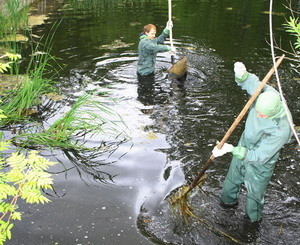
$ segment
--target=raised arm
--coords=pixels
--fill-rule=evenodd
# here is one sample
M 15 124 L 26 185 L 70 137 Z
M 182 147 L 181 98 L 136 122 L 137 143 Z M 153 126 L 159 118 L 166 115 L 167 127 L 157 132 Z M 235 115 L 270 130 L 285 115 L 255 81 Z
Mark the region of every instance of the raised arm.
M 239 86 L 244 90 L 250 95 L 253 95 L 261 83 L 258 77 L 254 74 L 248 72 L 245 66 L 242 62 L 237 62 L 234 64 L 235 80 L 236 82 L 238 86 Z M 272 91 L 277 92 L 274 88 L 268 85 L 265 85 L 263 91 Z

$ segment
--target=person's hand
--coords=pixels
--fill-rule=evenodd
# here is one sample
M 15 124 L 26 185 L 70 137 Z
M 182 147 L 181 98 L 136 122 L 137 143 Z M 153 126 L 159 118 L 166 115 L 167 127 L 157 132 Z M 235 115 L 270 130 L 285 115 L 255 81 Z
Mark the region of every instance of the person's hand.
M 245 65 L 241 62 L 236 62 L 235 61 L 234 66 L 235 77 L 239 79 L 242 79 L 247 70 L 246 69 Z
M 176 48 L 175 47 L 171 47 L 170 53 L 171 52 L 173 54 L 177 53 L 176 52 Z
M 212 152 L 212 154 L 213 154 L 215 158 L 221 156 L 222 156 L 227 153 L 230 152 L 232 152 L 233 148 L 233 145 L 226 143 L 225 143 L 221 149 L 219 149 L 217 148 L 219 147 L 215 146 Z M 219 144 L 218 142 L 217 146 Z
M 166 29 L 171 30 L 169 29 L 173 28 L 173 22 L 172 21 L 168 21 L 166 25 Z
M 173 54 L 177 53 L 176 52 L 176 48 L 174 47 L 168 46 L 167 49 L 167 51 L 171 52 Z

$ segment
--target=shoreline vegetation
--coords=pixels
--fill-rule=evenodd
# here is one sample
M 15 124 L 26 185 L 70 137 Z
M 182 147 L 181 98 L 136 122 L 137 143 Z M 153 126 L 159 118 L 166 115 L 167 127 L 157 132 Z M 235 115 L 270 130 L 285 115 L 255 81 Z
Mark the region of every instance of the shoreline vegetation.
M 11 2 L 11 0 L 0 0 L 0 15 L 2 15 L 6 16 L 10 15 L 10 11 L 8 5 L 9 2 Z M 18 6 L 17 11 L 19 11 L 24 8 L 28 6 L 33 2 L 35 1 L 33 0 L 19 0 L 18 2 Z
M 126 141 L 130 138 L 125 132 L 126 126 L 121 117 L 100 100 L 101 93 L 90 94 L 86 93 L 74 99 L 69 99 L 60 93 L 56 78 L 62 68 L 55 57 L 51 55 L 53 40 L 59 22 L 54 24 L 47 36 L 39 37 L 33 37 L 31 31 L 33 26 L 43 24 L 47 17 L 43 15 L 30 18 L 28 5 L 34 1 L 28 0 L 12 0 L 6 1 L 0 0 L 0 126 L 0 151 L 9 150 L 10 146 L 14 145 L 14 152 L 7 158 L 0 158 L 0 245 L 11 239 L 14 220 L 22 220 L 22 215 L 16 202 L 21 199 L 28 203 L 46 203 L 52 201 L 44 197 L 44 189 L 53 189 L 53 181 L 47 169 L 57 163 L 51 162 L 31 149 L 47 150 L 51 152 L 54 147 L 63 151 L 67 149 L 79 155 L 90 152 L 102 154 L 112 154 L 118 145 Z M 58 103 L 68 105 L 63 107 L 63 111 L 53 110 L 60 115 L 50 126 L 47 120 L 54 115 L 42 116 L 48 108 L 47 105 L 56 108 Z M 88 139 L 96 136 L 100 138 L 98 147 L 86 146 Z M 24 43 L 28 43 L 32 53 L 26 57 L 22 57 Z M 6 139 L 2 132 L 4 128 L 10 130 L 13 135 L 10 139 Z M 104 183 L 106 178 L 111 180 L 111 176 L 102 174 L 96 177 Z M 105 164 L 99 162 L 99 166 Z
M 0 52 L 4 53 L 2 57 L 7 56 L 14 57 L 9 61 L 0 59 L 3 67 L 2 73 L 10 73 L 5 78 L 5 90 L 1 91 L 0 96 L 0 109 L 5 113 L 6 117 L 0 123 L 0 127 L 9 128 L 13 128 L 15 124 L 22 128 L 22 124 L 30 123 L 37 121 L 45 120 L 38 117 L 43 113 L 42 98 L 51 93 L 56 95 L 67 102 L 63 95 L 61 95 L 57 85 L 56 78 L 62 68 L 55 58 L 51 54 L 54 36 L 59 23 L 54 24 L 47 36 L 40 37 L 38 41 L 32 37 L 31 28 L 28 24 L 29 9 L 25 8 L 20 12 L 16 12 L 18 4 L 18 0 L 11 0 L 7 6 L 7 8 L 11 13 L 9 18 L 0 17 L 4 20 L 0 26 Z M 78 130 L 84 139 L 85 133 L 95 135 L 101 131 L 101 134 L 115 132 L 115 138 L 123 138 L 121 141 L 128 138 L 124 129 L 124 123 L 121 117 L 105 106 L 105 102 L 100 102 L 100 100 L 94 99 L 92 104 L 90 98 L 88 106 L 98 110 L 98 114 L 104 116 L 96 120 L 96 113 L 86 112 L 90 115 L 85 115 L 76 112 L 82 108 L 76 107 L 76 103 L 82 103 L 82 97 L 79 97 L 77 102 L 73 101 L 74 106 L 71 111 L 75 108 L 74 116 L 68 117 L 62 116 L 59 120 L 61 125 L 69 123 L 65 130 L 68 131 L 63 141 L 69 147 L 76 149 L 86 149 L 71 142 L 73 137 L 78 138 Z M 49 124 L 45 130 L 43 126 L 33 132 L 22 132 L 22 136 L 26 135 L 27 139 L 30 133 L 32 135 L 37 134 L 36 137 L 30 137 L 30 142 L 34 145 L 34 139 L 38 145 L 41 143 L 41 134 L 43 135 L 54 127 Z M 30 57 L 22 57 L 22 42 L 30 42 L 30 46 L 32 50 Z M 58 130 L 51 131 L 54 140 L 61 138 Z M 18 40 L 16 37 L 23 34 L 29 40 Z M 20 73 L 20 65 L 25 66 L 25 73 Z M 46 16 L 41 16 L 42 20 L 35 20 L 41 24 Z M 96 122 L 91 126 L 91 116 Z M 47 146 L 55 147 L 54 141 L 52 143 Z M 16 38 L 5 39 L 11 35 Z M 110 127 L 103 127 L 104 123 Z M 21 144 L 25 147 L 29 144 Z M 20 137 L 16 134 L 15 139 Z M 42 145 L 47 145 L 46 141 Z M 115 114 L 113 119 L 110 117 Z M 101 127 L 96 125 L 98 122 Z M 56 145 L 60 147 L 61 143 Z M 4 76 L 2 74 L 1 81 Z M 9 76 L 12 78 L 10 82 Z M 111 123 L 116 121 L 119 123 Z M 72 129 L 68 128 L 72 125 Z

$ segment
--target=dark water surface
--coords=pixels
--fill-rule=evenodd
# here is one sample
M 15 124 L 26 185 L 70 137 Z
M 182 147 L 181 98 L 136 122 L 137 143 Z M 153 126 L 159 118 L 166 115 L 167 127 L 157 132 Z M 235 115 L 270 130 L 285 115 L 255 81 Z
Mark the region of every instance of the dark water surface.
M 17 245 L 44 245 L 57 244 L 61 245 L 112 244 L 237 244 L 217 231 L 222 231 L 248 244 L 300 244 L 299 232 L 300 206 L 299 149 L 295 140 L 285 146 L 265 198 L 266 203 L 262 222 L 258 230 L 244 226 L 245 190 L 241 194 L 239 205 L 235 210 L 223 210 L 219 205 L 219 196 L 224 178 L 229 166 L 230 156 L 225 156 L 216 160 L 209 170 L 209 176 L 204 186 L 205 193 L 195 192 L 191 198 L 195 213 L 208 224 L 192 218 L 187 225 L 171 214 L 169 205 L 163 199 L 169 192 L 197 173 L 208 158 L 216 141 L 220 140 L 245 104 L 248 98 L 233 82 L 233 65 L 236 60 L 245 63 L 249 71 L 255 73 L 262 79 L 272 66 L 268 30 L 268 15 L 269 1 L 259 0 L 231 1 L 215 0 L 173 1 L 174 38 L 177 49 L 176 59 L 187 56 L 189 68 L 187 79 L 183 87 L 168 77 L 166 70 L 171 67 L 170 53 L 158 54 L 155 77 L 138 81 L 136 74 L 138 36 L 145 24 L 152 23 L 157 25 L 159 33 L 163 30 L 168 16 L 167 1 L 153 0 L 91 0 L 87 1 L 41 1 L 33 5 L 32 13 L 49 16 L 45 24 L 33 28 L 33 33 L 37 36 L 47 35 L 56 21 L 61 21 L 54 36 L 52 54 L 58 58 L 63 67 L 58 80 L 61 91 L 68 98 L 76 98 L 85 91 L 107 91 L 109 95 L 102 100 L 116 99 L 108 104 L 121 115 L 128 128 L 126 130 L 132 139 L 119 145 L 112 154 L 100 155 L 96 153 L 89 155 L 78 155 L 73 152 L 42 152 L 46 156 L 63 164 L 56 165 L 55 184 L 56 195 L 50 192 L 51 204 L 27 207 L 22 222 L 17 222 L 13 232 L 13 239 L 6 244 Z M 300 125 L 299 110 L 300 106 L 299 97 L 300 85 L 298 72 L 294 64 L 284 61 L 279 70 L 284 92 L 296 125 Z M 275 1 L 273 20 L 275 36 L 288 46 L 289 37 L 283 30 L 284 14 L 289 15 L 289 11 L 283 7 L 282 1 Z M 61 115 L 68 107 L 66 102 L 57 102 L 57 106 L 51 115 Z M 229 143 L 236 144 L 243 129 L 241 124 L 229 139 Z M 97 138 L 91 138 L 88 144 L 97 145 Z M 48 123 L 53 122 L 53 116 L 49 116 Z M 276 81 L 271 79 L 271 83 L 275 85 Z

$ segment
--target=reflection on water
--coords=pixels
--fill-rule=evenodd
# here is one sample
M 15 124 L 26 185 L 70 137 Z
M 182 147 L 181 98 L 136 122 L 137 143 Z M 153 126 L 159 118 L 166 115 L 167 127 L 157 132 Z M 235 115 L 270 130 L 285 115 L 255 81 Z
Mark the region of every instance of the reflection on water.
M 162 78 L 158 79 L 155 74 L 151 74 L 153 75 L 143 76 L 138 75 L 138 85 L 137 83 L 138 89 L 137 87 L 138 98 L 137 98 L 140 102 L 146 106 L 149 105 L 162 104 L 167 103 L 170 96 L 171 91 L 169 87 L 170 83 L 166 78 L 162 79 Z
M 33 224 L 25 220 L 20 229 L 16 228 L 14 244 L 22 244 L 19 238 L 29 241 L 34 233 L 35 245 L 56 243 L 65 244 L 205 244 L 237 244 L 232 240 L 221 235 L 218 230 L 246 243 L 267 244 L 299 244 L 298 228 L 299 214 L 299 153 L 295 140 L 284 148 L 265 198 L 266 202 L 263 219 L 258 229 L 248 226 L 244 219 L 245 201 L 245 190 L 242 191 L 239 206 L 233 210 L 224 210 L 219 205 L 219 196 L 224 178 L 229 166 L 230 156 L 225 156 L 215 161 L 208 171 L 209 176 L 202 192 L 196 191 L 190 198 L 195 213 L 208 224 L 192 218 L 187 225 L 172 215 L 170 207 L 164 200 L 165 194 L 196 175 L 203 163 L 207 160 L 216 141 L 221 139 L 244 105 L 248 98 L 233 82 L 233 65 L 235 61 L 243 61 L 251 72 L 255 72 L 261 79 L 270 70 L 269 46 L 265 42 L 268 25 L 266 15 L 260 14 L 267 9 L 268 1 L 210 1 L 174 1 L 174 34 L 178 60 L 187 55 L 189 70 L 184 86 L 179 86 L 165 72 L 171 65 L 170 53 L 158 54 L 155 75 L 142 78 L 136 76 L 138 34 L 145 23 L 153 22 L 162 30 L 167 19 L 167 7 L 165 1 L 99 1 L 89 1 L 48 2 L 51 13 L 47 23 L 32 30 L 37 34 L 47 33 L 54 21 L 64 17 L 54 39 L 53 55 L 61 58 L 65 68 L 59 78 L 61 91 L 71 98 L 84 91 L 98 91 L 102 99 L 113 98 L 117 103 L 109 103 L 114 111 L 120 114 L 127 125 L 127 132 L 132 138 L 130 142 L 116 144 L 116 150 L 109 156 L 96 153 L 81 155 L 76 152 L 65 152 L 60 161 L 68 168 L 75 167 L 68 172 L 68 178 L 57 175 L 56 190 L 60 188 L 67 192 L 62 199 L 53 199 L 53 204 L 42 208 L 41 215 L 34 216 Z M 286 60 L 279 70 L 290 108 L 295 120 L 295 124 L 299 125 L 299 84 L 292 79 L 299 76 Z M 231 135 L 230 143 L 236 144 L 242 131 L 242 125 Z M 280 26 L 284 19 L 275 15 L 275 26 Z M 43 114 L 50 122 L 55 109 Z M 276 12 L 287 12 L 278 2 Z M 83 185 L 87 178 L 96 186 Z M 276 30 L 276 34 L 285 37 L 283 30 Z M 42 9 L 45 14 L 47 6 L 45 0 Z

